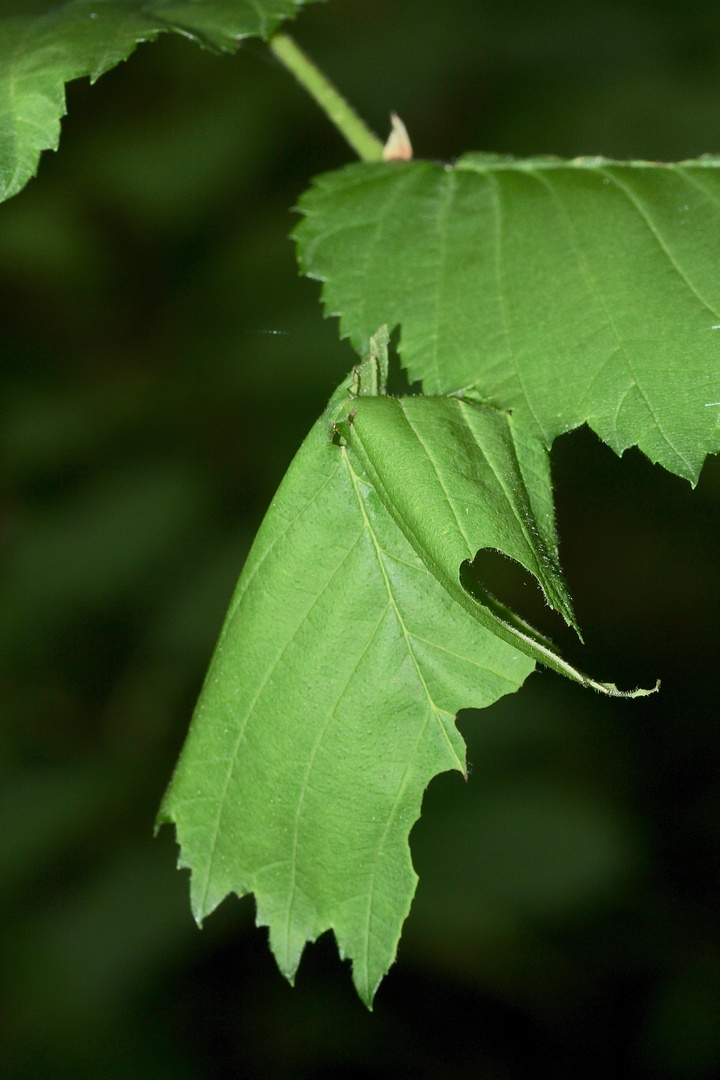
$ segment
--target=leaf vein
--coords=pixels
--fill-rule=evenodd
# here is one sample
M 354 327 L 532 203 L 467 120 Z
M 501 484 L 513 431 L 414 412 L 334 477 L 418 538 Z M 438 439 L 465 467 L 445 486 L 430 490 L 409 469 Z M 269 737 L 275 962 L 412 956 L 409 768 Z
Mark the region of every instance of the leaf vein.
M 589 270 L 568 211 L 556 188 L 548 178 L 548 174 L 538 175 L 531 173 L 539 183 L 544 184 L 554 197 L 564 213 L 568 224 L 568 233 L 575 249 L 578 261 L 588 285 L 605 317 L 606 322 L 617 342 L 618 354 L 622 357 L 634 385 L 640 394 L 657 431 L 675 455 L 690 469 L 690 464 L 670 440 L 663 428 L 648 396 L 636 374 L 622 339 L 596 282 Z M 617 425 L 620 412 L 619 405 L 614 414 L 614 430 L 616 442 L 621 442 Z M 596 373 L 588 388 L 585 398 L 587 401 L 589 392 L 600 373 Z M 623 402 L 628 395 L 626 391 Z
M 707 200 L 719 208 L 720 208 L 720 199 L 714 193 L 709 191 L 697 178 L 693 173 L 695 171 L 675 165 L 669 167 L 682 178 L 686 182 L 701 191 Z M 701 174 L 705 174 L 708 170 L 703 169 Z
M 297 522 L 320 495 L 328 484 L 333 480 L 340 466 L 339 459 L 336 468 L 331 472 L 308 500 L 300 509 L 294 517 L 287 522 L 284 529 L 276 535 L 272 542 L 265 550 L 245 582 L 239 582 L 236 596 L 228 611 L 226 624 L 229 625 L 242 599 L 259 571 L 278 543 L 287 535 Z
M 485 175 L 492 193 L 495 216 L 495 255 L 494 266 L 497 285 L 497 292 L 501 318 L 508 351 L 509 360 L 515 372 L 520 390 L 527 406 L 545 441 L 549 440 L 533 404 L 531 397 L 526 390 L 516 351 L 513 344 L 504 285 L 505 277 L 503 249 L 502 216 L 498 180 L 497 176 L 488 171 Z
M 285 931 L 285 947 L 287 952 L 289 947 L 290 931 L 297 879 L 297 855 L 300 824 L 305 797 L 310 783 L 310 777 L 321 745 L 331 724 L 335 718 L 337 708 L 354 676 L 372 644 L 390 606 L 389 599 L 378 620 L 347 678 L 314 744 L 303 780 L 294 823 L 294 831 L 290 861 L 292 868 L 292 874 Z
M 332 583 L 335 578 L 362 538 L 364 532 L 360 531 L 354 543 L 348 547 L 343 557 L 326 581 L 321 590 L 313 597 L 312 602 L 299 620 L 297 625 L 288 637 L 279 653 L 270 664 L 265 676 L 247 708 L 244 716 L 238 721 L 239 729 L 232 751 L 228 758 L 227 775 L 218 800 L 218 811 L 214 828 L 208 842 L 210 857 L 202 900 L 203 910 L 209 889 L 218 838 L 221 828 L 228 792 L 238 757 L 240 747 L 245 736 L 246 730 L 254 709 L 258 701 L 288 649 L 293 642 L 298 629 L 305 621 Z
M 634 195 L 613 173 L 609 173 L 606 169 L 598 170 L 609 178 L 618 191 L 622 192 L 641 217 L 674 270 L 686 286 L 696 297 L 703 307 L 707 309 L 714 318 L 720 317 L 720 311 L 716 310 L 701 294 L 687 273 L 680 265 L 658 229 L 640 202 Z
M 344 458 L 347 465 L 365 524 L 374 545 L 388 595 L 389 601 L 393 608 L 406 641 L 408 653 L 413 663 L 430 708 L 430 712 L 417 739 L 412 753 L 408 755 L 408 760 L 382 834 L 379 840 L 370 877 L 370 885 L 367 901 L 367 916 L 364 939 L 365 980 L 366 992 L 370 992 L 367 981 L 370 960 L 369 955 L 373 902 L 375 886 L 376 870 L 387 835 L 401 796 L 407 783 L 407 779 L 418 747 L 427 729 L 431 716 L 434 716 L 451 753 L 455 760 L 460 771 L 464 773 L 464 767 L 450 741 L 445 728 L 439 718 L 439 714 L 453 715 L 439 708 L 433 700 L 410 641 L 410 635 L 398 607 L 381 557 L 382 551 L 366 511 L 357 483 L 358 478 L 344 449 Z
M 435 642 L 429 640 L 414 632 L 410 631 L 410 636 L 416 641 L 471 665 L 483 671 L 502 679 L 512 685 L 516 685 L 507 676 L 488 666 L 480 663 L 474 658 L 465 656 Z
M 475 555 L 470 540 L 460 519 L 457 514 L 454 503 L 446 487 L 437 464 L 424 440 L 408 416 L 402 399 L 399 400 L 403 417 L 408 427 L 419 443 L 432 467 L 437 480 L 447 501 L 447 505 L 451 511 L 459 532 L 465 542 L 470 558 Z M 472 439 L 477 443 L 471 430 Z

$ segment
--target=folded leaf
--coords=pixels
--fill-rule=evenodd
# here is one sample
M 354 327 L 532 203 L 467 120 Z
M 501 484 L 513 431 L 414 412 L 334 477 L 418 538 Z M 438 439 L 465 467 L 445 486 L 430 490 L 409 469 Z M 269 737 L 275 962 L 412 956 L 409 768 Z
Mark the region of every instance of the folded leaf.
M 477 398 L 508 410 L 549 447 L 555 436 L 586 422 L 619 453 L 634 443 L 653 460 L 695 483 L 706 454 L 720 449 L 720 410 L 707 406 L 720 398 L 720 157 L 666 166 L 641 162 L 620 163 L 599 159 L 515 161 L 486 155 L 469 155 L 452 168 L 425 162 L 357 164 L 318 178 L 299 203 L 305 219 L 295 231 L 303 272 L 324 282 L 323 299 L 328 313 L 341 315 L 341 330 L 363 354 L 370 335 L 381 322 L 401 326 L 401 355 L 411 379 L 421 379 L 426 394 L 474 393 Z
M 353 400 L 349 420 L 341 425 L 352 451 L 357 453 L 386 504 L 391 505 L 418 547 L 423 549 L 446 590 L 459 583 L 460 563 L 473 559 L 480 548 L 494 548 L 519 562 L 536 577 L 548 601 L 576 629 L 571 600 L 559 566 L 548 453 L 539 441 L 522 429 L 507 412 L 450 397 L 403 397 L 375 396 Z
M 483 625 L 536 660 L 586 686 L 614 696 L 644 696 L 652 690 L 618 691 L 614 684 L 597 682 L 568 664 L 548 640 L 497 601 L 464 571 L 480 548 L 494 548 L 515 559 L 533 573 L 551 605 L 577 630 L 571 602 L 558 561 L 548 452 L 537 438 L 506 412 L 454 398 L 365 396 L 353 398 L 335 424 L 352 454 L 372 482 L 383 503 L 422 560 L 452 598 Z
M 176 823 L 182 865 L 191 868 L 192 910 L 200 921 L 229 893 L 255 892 L 258 924 L 269 925 L 271 946 L 283 973 L 292 980 L 305 943 L 332 927 L 342 955 L 352 959 L 354 984 L 367 1005 L 392 961 L 416 884 L 408 846 L 408 835 L 419 814 L 424 787 L 440 771 L 465 768 L 465 747 L 453 720 L 458 708 L 485 706 L 518 687 L 533 668 L 532 660 L 477 623 L 431 576 L 348 449 L 331 443 L 333 421 L 347 405 L 348 379 L 302 446 L 272 503 L 240 578 L 179 763 L 162 806 L 159 821 Z

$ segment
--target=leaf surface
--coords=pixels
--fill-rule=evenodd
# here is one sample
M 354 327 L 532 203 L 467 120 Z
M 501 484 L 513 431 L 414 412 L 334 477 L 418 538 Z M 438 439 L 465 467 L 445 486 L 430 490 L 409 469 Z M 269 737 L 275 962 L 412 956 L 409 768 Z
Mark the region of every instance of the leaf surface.
M 465 768 L 465 746 L 453 719 L 462 706 L 484 707 L 519 686 L 534 666 L 530 659 L 479 624 L 435 581 L 383 504 L 351 450 L 331 443 L 333 421 L 347 409 L 347 380 L 303 444 L 274 499 L 243 570 L 178 766 L 160 811 L 160 821 L 176 823 L 182 865 L 191 868 L 192 911 L 200 921 L 229 893 L 255 892 L 258 924 L 269 925 L 271 945 L 283 974 L 293 979 L 305 943 L 332 927 L 342 955 L 352 959 L 354 980 L 361 998 L 369 1005 L 380 980 L 391 964 L 416 885 L 408 844 L 409 831 L 419 815 L 424 788 L 439 771 Z M 492 519 L 509 513 L 489 500 L 486 513 Z
M 362 354 L 377 324 L 401 325 L 401 357 L 412 379 L 422 379 L 425 394 L 467 394 L 510 410 L 549 447 L 556 436 L 586 422 L 619 453 L 635 443 L 652 460 L 695 483 L 706 454 L 720 449 L 720 397 L 720 158 L 667 165 L 598 159 L 513 161 L 487 155 L 469 155 L 452 168 L 425 162 L 356 164 L 318 178 L 299 204 L 305 219 L 296 230 L 302 271 L 322 281 L 326 313 L 340 316 L 341 330 Z
M 58 148 L 61 118 L 65 115 L 65 82 L 88 75 L 92 82 L 130 55 L 138 43 L 155 39 L 160 32 L 175 31 L 211 49 L 234 51 L 241 39 L 251 36 L 269 37 L 283 19 L 294 16 L 302 5 L 314 0 L 72 0 L 60 5 L 48 3 L 47 9 L 36 14 L 0 18 L 0 202 L 19 192 L 36 172 L 42 150 Z

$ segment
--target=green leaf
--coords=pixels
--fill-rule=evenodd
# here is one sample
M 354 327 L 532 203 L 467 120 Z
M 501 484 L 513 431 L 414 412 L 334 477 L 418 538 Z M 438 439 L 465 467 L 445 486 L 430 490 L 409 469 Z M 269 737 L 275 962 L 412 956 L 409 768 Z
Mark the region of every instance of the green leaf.
M 720 399 L 720 157 L 669 165 L 599 159 L 514 161 L 486 155 L 467 155 L 454 168 L 425 162 L 357 164 L 319 178 L 299 203 L 305 219 L 296 230 L 302 271 L 322 281 L 326 313 L 341 316 L 341 331 L 363 353 L 370 334 L 382 322 L 402 327 L 401 354 L 411 379 L 421 379 L 426 394 L 465 394 L 513 411 L 549 447 L 555 436 L 586 422 L 619 453 L 635 443 L 651 459 L 695 483 L 706 454 L 720 450 L 720 409 L 710 404 Z
M 191 868 L 192 911 L 200 921 L 230 893 L 255 893 L 258 923 L 270 927 L 270 942 L 281 971 L 292 980 L 305 943 L 332 927 L 342 955 L 352 959 L 354 984 L 368 1006 L 393 957 L 416 883 L 408 846 L 409 831 L 419 815 L 423 790 L 437 772 L 465 768 L 465 747 L 453 720 L 458 708 L 483 707 L 519 687 L 534 665 L 530 659 L 476 622 L 429 573 L 385 507 L 350 449 L 331 442 L 335 421 L 347 413 L 351 378 L 345 381 L 299 451 L 276 496 L 255 541 L 232 602 L 176 772 L 162 806 L 159 821 L 176 823 L 182 865 Z M 495 506 L 490 497 L 485 511 L 498 530 L 518 531 L 507 501 Z
M 549 603 L 577 630 L 570 599 L 559 565 L 548 454 L 542 444 L 524 431 L 509 413 L 456 398 L 419 396 L 399 398 L 377 396 L 353 401 L 349 420 L 340 427 L 383 500 L 417 550 L 424 552 L 433 572 L 449 592 L 459 581 L 460 566 L 483 548 L 494 548 L 519 562 L 537 578 Z
M 155 39 L 160 32 L 174 31 L 216 50 L 229 51 L 236 49 L 241 39 L 251 36 L 268 37 L 285 18 L 293 17 L 302 5 L 315 0 L 72 0 L 61 5 L 49 4 L 41 13 L 0 19 L 0 202 L 19 192 L 36 172 L 42 150 L 58 148 L 61 118 L 66 114 L 64 83 L 82 76 L 89 76 L 92 82 L 130 55 L 138 43 Z

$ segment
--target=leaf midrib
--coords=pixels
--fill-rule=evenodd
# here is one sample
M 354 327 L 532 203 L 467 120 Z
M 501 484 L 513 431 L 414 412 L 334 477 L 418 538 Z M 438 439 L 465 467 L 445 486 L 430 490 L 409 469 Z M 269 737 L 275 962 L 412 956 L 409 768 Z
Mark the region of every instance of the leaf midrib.
M 388 576 L 382 558 L 383 552 L 368 516 L 358 486 L 360 478 L 354 469 L 347 454 L 347 450 L 343 447 L 342 452 L 345 463 L 348 469 L 358 503 L 362 514 L 364 525 L 371 537 L 390 602 L 394 610 L 405 639 L 408 651 L 416 670 L 431 710 L 436 717 L 443 713 L 449 715 L 446 710 L 440 709 L 434 701 L 430 693 L 411 644 L 411 635 L 406 626 L 396 602 Z M 449 739 L 443 726 L 438 720 L 438 725 L 449 748 L 458 765 L 459 770 L 464 773 L 465 769 Z
M 418 735 L 412 753 L 408 754 L 407 763 L 377 847 L 370 876 L 364 939 L 364 977 L 365 999 L 370 1000 L 372 996 L 369 984 L 370 950 L 370 931 L 375 883 L 376 870 L 390 826 L 400 799 L 405 789 L 410 770 L 413 763 L 419 746 L 431 721 L 431 715 L 435 719 L 460 772 L 466 776 L 465 763 L 460 761 L 443 725 L 439 719 L 440 713 L 451 715 L 437 706 L 430 693 L 410 640 L 410 635 L 396 603 L 383 561 L 383 552 L 368 516 L 358 486 L 359 478 L 352 466 L 345 447 L 342 452 L 352 483 L 365 526 L 370 536 L 387 591 L 389 602 L 393 609 L 404 636 L 407 648 L 426 696 L 430 711 Z

